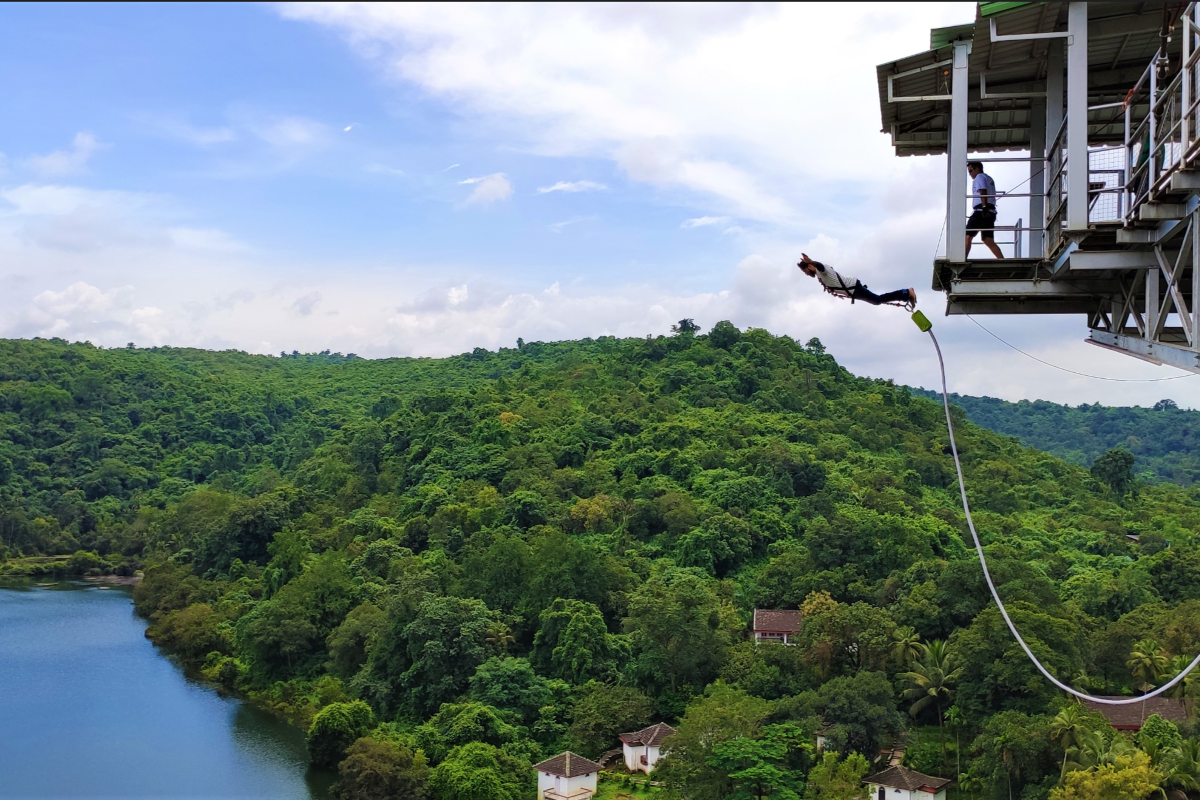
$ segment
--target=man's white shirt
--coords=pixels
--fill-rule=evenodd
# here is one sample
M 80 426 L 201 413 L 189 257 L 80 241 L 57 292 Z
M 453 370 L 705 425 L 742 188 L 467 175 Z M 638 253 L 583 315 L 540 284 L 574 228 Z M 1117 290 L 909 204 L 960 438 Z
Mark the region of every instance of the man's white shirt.
M 996 191 L 993 179 L 985 173 L 979 173 L 973 180 L 973 195 L 975 199 L 974 207 L 977 208 L 984 204 L 984 200 L 981 196 L 981 191 L 986 192 L 986 203 L 994 205 L 996 200 Z

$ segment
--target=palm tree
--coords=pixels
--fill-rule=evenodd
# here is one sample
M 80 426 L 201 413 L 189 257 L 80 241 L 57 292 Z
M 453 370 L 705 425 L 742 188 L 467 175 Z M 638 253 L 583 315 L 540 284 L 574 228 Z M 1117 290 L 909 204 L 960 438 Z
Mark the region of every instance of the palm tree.
M 914 661 L 925 654 L 925 645 L 921 643 L 920 637 L 911 626 L 905 626 L 895 630 L 891 654 L 901 667 L 907 667 Z
M 1132 675 L 1144 684 L 1155 684 L 1164 673 L 1169 662 L 1168 656 L 1153 639 L 1146 638 L 1135 644 L 1127 661 L 1127 666 L 1131 671 Z
M 1179 747 L 1170 749 L 1165 761 L 1165 784 L 1188 792 L 1200 791 L 1200 739 L 1190 739 L 1183 741 Z
M 949 708 L 945 715 L 945 721 L 954 727 L 956 738 L 956 774 L 961 775 L 961 729 L 963 721 L 963 715 L 957 704 Z
M 1177 700 L 1186 711 L 1186 699 L 1196 681 L 1196 676 L 1194 672 L 1186 676 L 1165 693 L 1167 697 Z M 1178 675 L 1190 665 L 1191 661 L 1186 655 L 1178 655 L 1173 658 L 1169 665 L 1168 671 L 1163 677 Z
M 1059 742 L 1064 749 L 1064 756 L 1060 773 L 1060 784 L 1064 780 L 1067 764 L 1068 752 L 1072 746 L 1078 746 L 1082 730 L 1081 725 L 1085 716 L 1083 709 L 1078 703 L 1072 703 L 1060 711 L 1050 722 L 1050 735 L 1053 740 Z
M 943 763 L 946 757 L 943 707 L 950 699 L 953 693 L 952 686 L 962 674 L 962 669 L 953 667 L 953 657 L 943 640 L 934 640 L 925 647 L 925 656 L 921 663 L 914 665 L 911 671 L 901 674 L 901 678 L 909 682 L 910 687 L 903 692 L 904 698 L 915 701 L 909 709 L 909 714 L 915 717 L 932 704 L 937 710 Z
M 1077 744 L 1067 747 L 1064 762 L 1064 772 L 1095 767 L 1108 761 L 1110 749 L 1101 732 L 1092 730 L 1080 730 L 1075 733 Z M 1120 737 L 1116 737 L 1113 742 L 1122 741 Z

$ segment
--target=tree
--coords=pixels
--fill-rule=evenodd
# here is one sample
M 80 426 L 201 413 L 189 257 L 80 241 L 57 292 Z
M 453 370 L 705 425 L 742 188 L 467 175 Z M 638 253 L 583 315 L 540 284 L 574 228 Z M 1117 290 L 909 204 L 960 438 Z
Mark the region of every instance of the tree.
M 674 334 L 690 336 L 695 334 L 700 331 L 700 327 L 690 318 L 680 319 L 679 322 L 671 326 L 671 330 Z
M 644 727 L 650 722 L 652 705 L 648 697 L 632 687 L 611 685 L 595 681 L 591 681 L 581 689 L 580 697 L 572 709 L 569 733 L 575 749 L 585 755 L 596 756 L 613 746 L 619 733 L 636 731 Z
M 1119 498 L 1136 491 L 1136 482 L 1134 477 L 1133 468 L 1135 461 L 1134 455 L 1125 450 L 1119 449 L 1112 449 L 1097 457 L 1091 468 L 1091 473 L 1096 480 L 1107 486 L 1114 495 Z
M 1063 749 L 1064 753 L 1060 775 L 1060 783 L 1066 773 L 1066 768 L 1069 748 L 1079 745 L 1081 731 L 1085 730 L 1082 726 L 1086 715 L 1080 703 L 1071 703 L 1066 706 L 1050 721 L 1049 732 L 1051 739 L 1059 744 Z
M 719 667 L 729 635 L 723 616 L 724 610 L 711 582 L 692 570 L 667 568 L 651 576 L 629 599 L 629 615 L 624 622 L 635 652 L 638 674 L 648 686 L 666 686 L 673 692 L 685 686 L 701 688 L 714 677 Z
M 533 773 L 528 762 L 518 759 L 487 743 L 473 742 L 456 748 L 431 772 L 428 782 L 429 793 L 434 800 L 524 800 L 533 793 L 532 777 Z
M 357 740 L 366 735 L 375 724 L 374 716 L 370 707 L 360 699 L 346 703 L 333 703 L 320 710 L 313 719 L 307 735 L 307 747 L 311 762 L 322 768 L 334 768 L 345 757 L 347 749 Z
M 535 636 L 530 658 L 543 674 L 552 675 L 580 685 L 594 678 L 602 680 L 614 677 L 623 648 L 620 639 L 608 633 L 602 613 L 596 605 L 585 601 L 559 598 L 540 614 L 540 628 Z
M 1156 411 L 1178 410 L 1178 405 L 1173 399 L 1162 399 L 1154 404 L 1153 410 Z
M 494 653 L 487 639 L 500 623 L 497 614 L 478 599 L 451 597 L 432 597 L 420 603 L 411 622 L 406 623 L 402 616 L 394 615 L 389 626 L 381 635 L 372 657 L 372 672 L 385 688 L 381 699 L 387 711 L 393 712 L 405 704 L 424 717 L 432 713 L 443 703 L 452 701 L 466 690 L 470 678 L 479 666 Z
M 767 725 L 758 738 L 741 737 L 719 742 L 713 746 L 708 761 L 710 766 L 726 775 L 732 785 L 732 791 L 726 796 L 732 800 L 764 800 L 769 797 L 778 800 L 799 800 L 804 789 L 804 782 L 799 776 L 804 774 L 813 746 L 809 741 L 810 735 L 796 724 Z
M 1159 792 L 1164 779 L 1163 773 L 1155 769 L 1151 764 L 1149 756 L 1142 752 L 1134 750 L 1128 754 L 1115 757 L 1112 762 L 1087 770 L 1080 770 L 1069 773 L 1064 780 L 1064 785 L 1051 790 L 1048 800 L 1105 800 L 1109 798 L 1121 798 L 1125 800 L 1141 800 Z
M 364 737 L 357 740 L 347 749 L 345 759 L 338 765 L 339 779 L 331 789 L 336 800 L 423 800 L 429 772 L 424 753 L 393 742 Z
M 858 753 L 850 753 L 841 761 L 837 753 L 826 751 L 819 762 L 809 772 L 804 800 L 867 800 L 867 789 L 862 783 L 862 779 L 867 773 L 870 766 L 866 758 Z
M 828 727 L 829 749 L 840 752 L 877 753 L 885 736 L 903 729 L 903 719 L 895 707 L 893 687 L 883 672 L 861 672 L 851 676 L 838 677 L 826 682 L 816 690 L 803 693 L 794 699 L 794 714 L 801 717 L 819 716 Z
M 497 747 L 517 741 L 520 737 L 520 730 L 503 719 L 496 708 L 477 702 L 446 703 L 424 724 L 418 727 L 416 733 L 417 743 L 435 764 L 444 760 L 453 748 L 473 742 L 483 742 Z
M 930 705 L 936 707 L 943 763 L 946 757 L 943 709 L 953 694 L 953 687 L 962 674 L 962 669 L 954 667 L 952 654 L 948 650 L 944 641 L 934 639 L 925 649 L 925 656 L 922 662 L 913 666 L 912 670 L 902 674 L 901 678 L 911 685 L 902 694 L 908 700 L 913 701 L 908 713 L 915 718 Z
M 913 662 L 921 657 L 925 651 L 919 634 L 910 626 L 904 626 L 895 630 L 891 655 L 901 667 L 907 667 Z
M 1002 711 L 987 719 L 972 748 L 977 754 L 973 760 L 969 771 L 994 787 L 1006 787 L 1011 797 L 1019 797 L 1026 786 L 1040 783 L 1047 774 L 1052 775 L 1059 765 L 1052 754 L 1048 729 L 1049 717 L 1031 716 L 1015 711 Z
M 501 658 L 493 656 L 478 667 L 475 673 L 469 680 L 469 694 L 472 699 L 496 708 L 512 712 L 516 717 L 527 723 L 535 718 L 538 711 L 550 698 L 546 680 L 535 673 L 527 659 L 509 657 Z
M 690 703 L 678 726 L 676 733 L 664 742 L 665 756 L 656 768 L 654 776 L 669 786 L 682 789 L 686 787 L 689 796 L 698 800 L 715 800 L 726 797 L 733 791 L 735 782 L 728 772 L 714 764 L 714 752 L 723 742 L 759 738 L 762 724 L 772 709 L 769 703 L 718 681 L 709 687 L 703 696 Z
M 741 331 L 729 321 L 720 321 L 714 325 L 709 334 L 709 344 L 714 347 L 726 350 L 728 350 L 741 339 Z
M 1166 778 L 1164 782 L 1166 786 L 1177 788 L 1186 792 L 1195 792 L 1200 791 L 1200 739 L 1193 738 L 1182 742 L 1178 747 L 1169 752 L 1164 765 Z
M 351 610 L 342 623 L 329 634 L 326 644 L 330 657 L 330 664 L 335 674 L 345 678 L 352 678 L 366 662 L 379 634 L 386 624 L 386 614 L 373 603 L 363 603 Z
M 1156 684 L 1164 673 L 1169 663 L 1169 657 L 1153 639 L 1143 639 L 1135 643 L 1127 661 L 1127 665 L 1132 675 L 1144 684 Z

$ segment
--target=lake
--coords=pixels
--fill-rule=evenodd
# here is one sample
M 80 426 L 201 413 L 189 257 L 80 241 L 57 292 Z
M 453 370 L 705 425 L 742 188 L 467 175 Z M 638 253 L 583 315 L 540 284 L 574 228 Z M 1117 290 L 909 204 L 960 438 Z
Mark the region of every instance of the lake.
M 258 800 L 328 800 L 332 774 L 309 770 L 303 733 L 283 721 L 192 680 L 144 637 L 146 623 L 136 616 L 127 590 L 64 583 L 48 587 L 0 587 L 0 798 L 254 798 Z

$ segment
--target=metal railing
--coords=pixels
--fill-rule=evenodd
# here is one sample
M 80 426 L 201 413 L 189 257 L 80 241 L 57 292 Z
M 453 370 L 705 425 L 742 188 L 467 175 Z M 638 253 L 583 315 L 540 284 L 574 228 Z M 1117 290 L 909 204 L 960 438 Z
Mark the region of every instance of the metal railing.
M 1126 183 L 1124 220 L 1129 223 L 1137 222 L 1139 209 L 1144 203 L 1156 201 L 1163 193 L 1171 191 L 1171 177 L 1180 171 L 1193 166 L 1200 149 L 1200 72 L 1200 4 L 1190 3 L 1180 17 L 1182 28 L 1182 57 L 1178 73 L 1165 86 L 1161 86 L 1160 72 L 1169 66 L 1169 62 L 1161 52 L 1152 59 L 1124 100 L 1124 139 Z M 1135 127 L 1133 123 L 1135 109 L 1145 105 L 1147 114 Z

